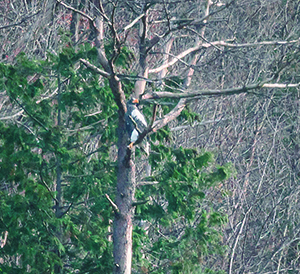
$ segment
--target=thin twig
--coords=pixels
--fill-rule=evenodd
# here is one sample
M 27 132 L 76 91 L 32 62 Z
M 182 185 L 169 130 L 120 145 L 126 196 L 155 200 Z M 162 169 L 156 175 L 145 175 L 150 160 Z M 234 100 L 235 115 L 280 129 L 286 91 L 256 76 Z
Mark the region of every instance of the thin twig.
M 62 1 L 60 0 L 56 0 L 57 2 L 58 3 L 65 7 L 66 8 L 81 15 L 86 18 L 92 22 L 95 20 L 87 14 L 73 7 L 68 5 Z
M 40 8 L 37 12 L 31 15 L 25 17 L 20 20 L 19 22 L 3 26 L 0 26 L 0 30 L 2 29 L 14 27 L 20 25 L 32 17 L 39 14 L 41 10 Z
M 26 109 L 15 97 L 11 96 L 13 100 L 17 103 L 18 106 L 22 108 L 27 115 L 38 124 L 45 130 L 48 131 L 48 128 L 41 122 L 30 113 L 26 110 Z
M 54 195 L 53 196 L 53 192 L 44 180 L 42 174 L 42 170 L 40 170 L 40 178 L 42 183 L 45 187 L 54 201 L 57 203 L 58 203 L 58 201 Z

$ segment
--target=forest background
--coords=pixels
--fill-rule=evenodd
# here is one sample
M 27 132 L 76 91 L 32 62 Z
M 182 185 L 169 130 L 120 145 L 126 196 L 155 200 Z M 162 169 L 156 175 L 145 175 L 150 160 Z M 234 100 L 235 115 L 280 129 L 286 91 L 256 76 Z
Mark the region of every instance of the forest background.
M 1 0 L 0 5 L 0 216 L 0 273 L 259 273 L 299 273 L 300 218 L 299 214 L 300 102 L 300 75 L 299 70 L 300 48 L 300 4 L 298 0 L 206 0 L 184 1 L 178 0 L 124 1 L 74 0 Z M 150 125 L 144 134 L 150 138 L 151 152 L 149 158 L 137 149 L 127 150 L 128 138 L 125 127 L 126 100 L 133 95 L 140 99 L 140 108 Z

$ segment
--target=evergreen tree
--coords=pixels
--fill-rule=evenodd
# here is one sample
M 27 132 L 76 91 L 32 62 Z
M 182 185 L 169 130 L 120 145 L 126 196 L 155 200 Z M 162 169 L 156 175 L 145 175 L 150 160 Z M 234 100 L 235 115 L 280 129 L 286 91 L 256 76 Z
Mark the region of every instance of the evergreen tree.
M 96 50 L 87 45 L 78 50 L 67 47 L 58 55 L 48 54 L 46 60 L 42 61 L 28 59 L 23 53 L 19 55 L 14 65 L 1 64 L 1 91 L 6 93 L 10 100 L 7 104 L 11 109 L 14 119 L 8 122 L 2 121 L 0 129 L 1 188 L 0 221 L 2 235 L 7 234 L 7 238 L 0 252 L 2 263 L 0 270 L 4 273 L 111 273 L 116 266 L 116 262 L 112 255 L 111 222 L 121 214 L 113 206 L 119 173 L 116 149 L 118 132 L 125 135 L 126 146 L 129 140 L 127 134 L 118 127 L 118 106 L 108 80 L 80 64 L 80 59 L 84 58 L 96 64 L 97 56 Z M 203 258 L 222 249 L 219 227 L 226 223 L 226 215 L 213 209 L 206 198 L 205 192 L 212 186 L 228 177 L 230 173 L 228 167 L 216 167 L 211 153 L 200 153 L 196 150 L 180 148 L 171 149 L 164 144 L 164 140 L 171 134 L 165 130 L 151 135 L 152 143 L 152 152 L 149 160 L 152 166 L 152 176 L 147 178 L 145 183 L 138 184 L 130 206 L 135 217 L 133 233 L 133 269 L 137 274 L 147 270 L 156 273 L 167 273 L 168 269 L 175 273 L 185 273 L 199 267 Z M 126 150 L 126 155 L 130 154 L 130 159 L 126 159 L 133 168 L 136 162 L 143 162 L 144 156 L 139 150 L 135 160 L 133 151 Z M 132 53 L 124 47 L 116 64 L 121 68 L 127 67 L 127 56 Z M 128 98 L 133 86 L 132 82 L 124 79 L 123 88 Z M 151 115 L 152 107 L 144 107 L 144 113 Z

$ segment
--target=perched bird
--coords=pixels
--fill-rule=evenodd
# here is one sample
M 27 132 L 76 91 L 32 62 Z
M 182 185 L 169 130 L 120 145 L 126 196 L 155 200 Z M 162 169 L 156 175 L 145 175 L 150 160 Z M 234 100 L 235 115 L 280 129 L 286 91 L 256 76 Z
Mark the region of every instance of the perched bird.
M 138 102 L 139 102 L 138 99 L 133 98 L 127 101 L 127 111 L 125 116 L 126 126 L 127 131 L 130 137 L 130 143 L 128 147 L 131 149 L 136 141 L 137 141 L 140 134 L 147 128 L 147 124 L 146 120 L 144 116 L 139 110 L 137 106 Z M 141 147 L 148 156 L 149 154 L 149 147 L 150 147 L 149 143 L 146 138 L 145 138 L 140 145 Z

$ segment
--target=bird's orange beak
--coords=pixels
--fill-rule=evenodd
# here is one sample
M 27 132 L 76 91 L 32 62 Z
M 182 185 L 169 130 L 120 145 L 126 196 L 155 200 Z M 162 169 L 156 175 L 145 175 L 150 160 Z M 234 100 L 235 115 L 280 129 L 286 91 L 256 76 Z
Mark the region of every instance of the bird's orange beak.
M 134 99 L 132 102 L 137 104 L 138 102 L 139 104 L 139 100 L 138 99 Z

